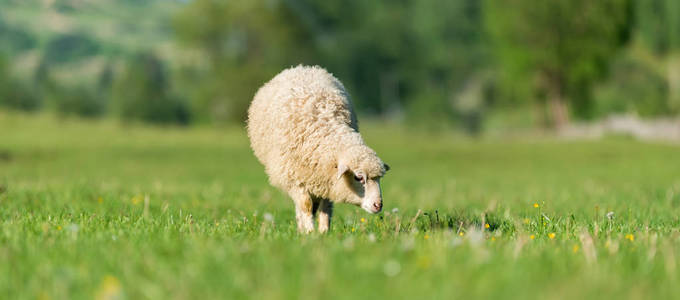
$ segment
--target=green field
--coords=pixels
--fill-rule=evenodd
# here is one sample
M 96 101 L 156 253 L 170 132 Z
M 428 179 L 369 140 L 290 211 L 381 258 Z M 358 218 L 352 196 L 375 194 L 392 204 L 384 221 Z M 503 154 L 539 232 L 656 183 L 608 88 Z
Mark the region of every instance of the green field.
M 546 138 L 514 138 L 473 140 L 451 133 L 425 134 L 391 125 L 364 124 L 364 137 L 392 168 L 383 181 L 385 213 L 370 216 L 358 208 L 338 204 L 330 234 L 301 236 L 295 232 L 293 203 L 283 194 L 268 185 L 263 169 L 252 155 L 243 128 L 191 129 L 123 126 L 111 121 L 59 120 L 49 116 L 23 116 L 0 112 L 0 299 L 216 299 L 350 299 L 591 298 L 670 298 L 680 293 L 680 218 L 680 146 L 642 143 L 623 138 L 609 138 L 603 141 L 568 141 Z

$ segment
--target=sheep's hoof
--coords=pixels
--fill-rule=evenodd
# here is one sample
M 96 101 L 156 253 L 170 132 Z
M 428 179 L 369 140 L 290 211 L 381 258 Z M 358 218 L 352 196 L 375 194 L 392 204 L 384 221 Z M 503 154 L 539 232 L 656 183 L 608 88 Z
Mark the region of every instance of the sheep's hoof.
M 311 224 L 299 224 L 298 227 L 298 231 L 303 234 L 308 234 L 314 231 L 314 227 L 313 223 Z

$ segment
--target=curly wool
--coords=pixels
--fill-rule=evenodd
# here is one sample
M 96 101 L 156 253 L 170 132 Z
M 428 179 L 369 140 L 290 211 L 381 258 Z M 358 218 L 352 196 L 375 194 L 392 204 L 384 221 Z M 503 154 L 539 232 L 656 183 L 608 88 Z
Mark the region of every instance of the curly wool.
M 369 178 L 380 177 L 386 172 L 384 164 L 372 149 L 366 146 L 358 130 L 358 123 L 349 96 L 341 82 L 321 67 L 298 66 L 283 71 L 258 90 L 248 111 L 248 133 L 255 155 L 264 166 L 271 184 L 289 192 L 294 189 L 301 189 L 314 197 L 342 201 L 342 196 L 334 192 L 333 184 L 337 179 L 337 166 L 340 161 L 352 169 L 360 169 L 365 170 Z

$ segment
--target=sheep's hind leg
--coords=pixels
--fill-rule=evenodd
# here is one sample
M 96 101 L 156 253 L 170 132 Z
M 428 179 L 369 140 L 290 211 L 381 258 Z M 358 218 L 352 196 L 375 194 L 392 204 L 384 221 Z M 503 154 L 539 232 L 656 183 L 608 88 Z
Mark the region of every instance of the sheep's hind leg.
M 291 193 L 291 197 L 292 197 L 295 203 L 296 211 L 296 217 L 298 229 L 299 232 L 307 234 L 314 230 L 313 213 L 313 203 L 311 197 L 307 193 L 301 192 L 296 193 Z
M 322 199 L 319 201 L 318 218 L 318 231 L 321 233 L 325 233 L 329 230 L 330 226 L 331 216 L 332 218 L 333 203 L 327 199 Z

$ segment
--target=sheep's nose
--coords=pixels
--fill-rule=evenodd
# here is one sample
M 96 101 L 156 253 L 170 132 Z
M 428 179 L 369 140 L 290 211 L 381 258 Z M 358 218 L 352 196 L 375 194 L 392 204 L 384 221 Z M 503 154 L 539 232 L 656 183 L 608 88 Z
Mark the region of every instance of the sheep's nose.
M 382 207 L 382 202 L 375 202 L 374 204 L 373 202 L 373 207 L 378 211 L 380 211 Z

